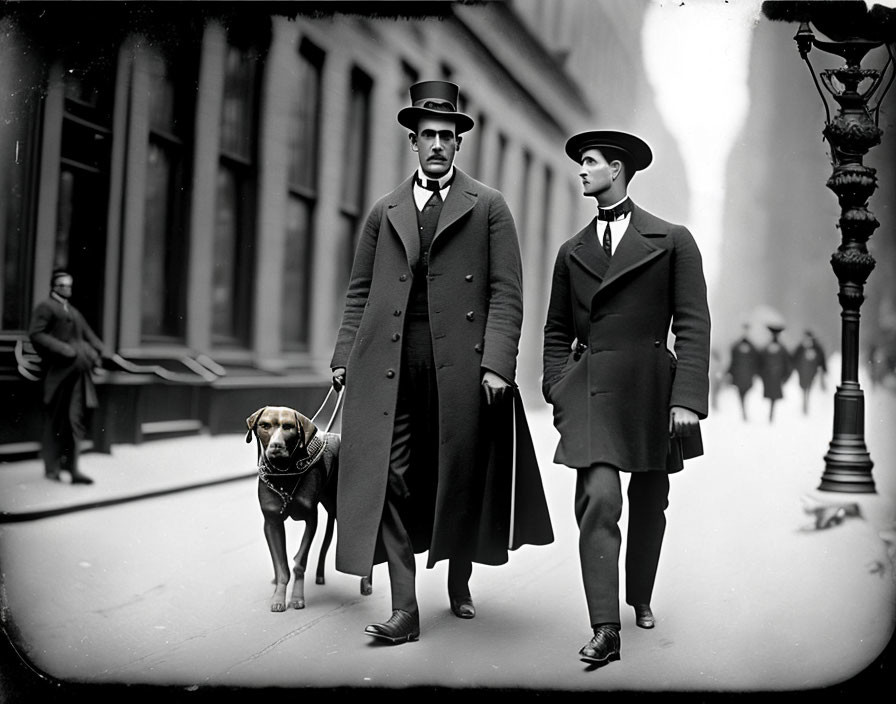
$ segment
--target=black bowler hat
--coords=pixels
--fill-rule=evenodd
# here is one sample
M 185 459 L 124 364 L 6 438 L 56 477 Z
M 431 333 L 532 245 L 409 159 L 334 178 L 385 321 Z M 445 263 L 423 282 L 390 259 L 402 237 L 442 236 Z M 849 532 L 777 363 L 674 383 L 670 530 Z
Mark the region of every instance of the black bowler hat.
M 397 118 L 400 124 L 412 131 L 416 131 L 420 117 L 445 118 L 453 119 L 456 124 L 456 133 L 460 134 L 469 130 L 475 125 L 472 118 L 465 114 L 457 112 L 459 89 L 456 84 L 439 80 L 419 82 L 411 86 L 409 90 L 412 106 L 406 107 L 399 111 Z
M 601 150 L 606 149 L 614 149 L 625 153 L 625 159 L 634 171 L 643 170 L 652 163 L 652 152 L 648 144 L 639 137 L 625 132 L 609 130 L 598 130 L 585 132 L 575 135 L 568 140 L 565 148 L 567 155 L 577 163 L 581 163 L 581 156 L 584 151 L 594 148 Z

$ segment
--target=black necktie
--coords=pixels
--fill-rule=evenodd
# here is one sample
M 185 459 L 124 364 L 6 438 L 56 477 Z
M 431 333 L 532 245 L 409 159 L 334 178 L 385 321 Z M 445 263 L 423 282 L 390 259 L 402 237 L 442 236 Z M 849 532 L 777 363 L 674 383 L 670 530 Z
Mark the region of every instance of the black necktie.
M 629 198 L 627 198 L 612 209 L 602 209 L 598 206 L 597 219 L 607 222 L 603 235 L 602 246 L 608 257 L 612 255 L 612 238 L 610 222 L 618 220 L 630 213 L 632 210 L 632 204 Z

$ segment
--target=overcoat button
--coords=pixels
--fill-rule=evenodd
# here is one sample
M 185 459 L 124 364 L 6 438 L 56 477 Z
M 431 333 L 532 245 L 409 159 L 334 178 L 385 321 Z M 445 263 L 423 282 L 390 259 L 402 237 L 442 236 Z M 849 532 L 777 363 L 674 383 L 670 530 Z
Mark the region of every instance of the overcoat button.
M 470 311 L 466 313 L 466 319 L 470 321 L 473 321 L 475 316 L 473 311 Z
M 465 281 L 470 282 L 472 282 L 473 278 L 473 275 L 469 274 L 465 276 Z
M 400 334 L 398 333 L 393 333 L 392 338 L 393 341 L 398 341 L 400 338 Z
M 482 353 L 483 349 L 482 345 L 481 344 L 477 344 L 474 346 L 474 350 L 478 353 Z
M 399 280 L 403 282 L 404 281 L 406 281 L 408 277 L 407 276 L 406 274 L 402 274 L 399 276 Z
M 394 370 L 390 369 L 386 372 L 386 377 L 389 378 L 389 379 L 394 378 L 395 374 Z
M 394 309 L 393 315 L 397 317 L 401 315 L 401 311 L 400 309 L 396 309 L 395 311 Z
M 661 341 L 657 340 L 654 341 L 654 346 L 658 348 L 661 344 Z

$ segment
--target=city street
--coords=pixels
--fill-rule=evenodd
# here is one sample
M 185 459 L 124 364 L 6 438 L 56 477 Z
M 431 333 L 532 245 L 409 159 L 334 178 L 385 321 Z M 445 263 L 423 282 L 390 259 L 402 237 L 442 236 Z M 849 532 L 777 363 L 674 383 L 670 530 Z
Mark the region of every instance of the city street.
M 591 637 L 580 578 L 572 500 L 575 473 L 551 462 L 556 439 L 548 410 L 534 393 L 525 395 L 555 532 L 554 544 L 517 550 L 503 567 L 475 567 L 471 586 L 478 614 L 472 622 L 455 618 L 448 609 L 445 564 L 425 570 L 425 555 L 419 557 L 418 580 L 422 632 L 419 642 L 392 647 L 379 645 L 362 633 L 365 625 L 389 616 L 388 572 L 377 566 L 371 596 L 360 595 L 358 578 L 335 572 L 331 548 L 326 585 L 306 581 L 306 609 L 269 612 L 272 570 L 255 493 L 255 448 L 242 434 L 169 440 L 113 448 L 112 455 L 85 454 L 82 467 L 97 483 L 87 487 L 47 483 L 37 460 L 0 464 L 0 553 L 4 628 L 18 653 L 41 675 L 23 679 L 20 666 L 5 669 L 38 692 L 78 695 L 128 685 L 129 696 L 165 685 L 165 695 L 239 695 L 269 688 L 394 689 L 417 695 L 461 688 L 524 694 L 643 693 L 699 693 L 702 697 L 772 691 L 837 693 L 876 659 L 891 638 L 896 620 L 893 529 L 896 392 L 866 387 L 866 442 L 874 462 L 875 496 L 816 492 L 831 431 L 833 388 L 813 391 L 808 416 L 801 415 L 799 389 L 792 378 L 771 424 L 758 385 L 748 395 L 750 418 L 742 421 L 735 390 L 725 387 L 703 429 L 706 453 L 673 478 L 665 543 L 653 603 L 658 625 L 652 631 L 635 628 L 632 610 L 623 606 L 622 659 L 596 671 L 578 659 L 577 650 Z M 821 530 L 806 507 L 816 502 L 857 505 L 860 515 L 845 514 Z M 288 554 L 297 550 L 302 524 L 289 523 Z M 309 563 L 314 565 L 323 533 L 322 521 Z M 59 507 L 92 504 L 93 508 L 64 513 Z M 43 511 L 48 517 L 26 520 L 15 517 Z M 165 493 L 163 487 L 190 486 L 189 490 Z M 196 489 L 204 480 L 224 482 Z

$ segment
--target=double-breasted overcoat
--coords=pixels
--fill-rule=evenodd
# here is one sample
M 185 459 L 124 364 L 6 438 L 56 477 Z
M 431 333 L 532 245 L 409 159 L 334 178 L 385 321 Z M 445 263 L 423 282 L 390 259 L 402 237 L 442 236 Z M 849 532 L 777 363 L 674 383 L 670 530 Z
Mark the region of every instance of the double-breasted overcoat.
M 578 469 L 604 462 L 624 471 L 677 471 L 683 467 L 682 460 L 703 453 L 700 432 L 687 438 L 669 438 L 669 407 L 686 407 L 703 419 L 708 413 L 710 323 L 701 253 L 691 233 L 683 226 L 671 224 L 645 211 L 635 204 L 625 233 L 611 258 L 600 247 L 595 220 L 560 246 L 554 267 L 552 287 L 544 333 L 542 394 L 553 407 L 554 423 L 561 436 L 553 461 Z M 668 347 L 670 330 L 674 335 L 674 349 Z
M 483 370 L 490 370 L 513 383 L 523 311 L 521 259 L 514 221 L 502 194 L 458 170 L 445 200 L 430 251 L 427 278 L 430 322 L 438 392 L 439 457 L 431 543 L 414 545 L 416 553 L 429 549 L 428 566 L 459 553 L 467 554 L 483 531 L 483 505 L 492 503 L 482 495 L 483 458 L 494 454 L 482 445 L 483 403 L 480 385 Z M 367 575 L 374 561 L 377 535 L 386 493 L 394 418 L 401 371 L 403 327 L 420 246 L 412 176 L 373 206 L 359 238 L 331 368 L 346 367 L 338 493 L 336 569 L 349 574 Z M 528 448 L 531 461 L 517 464 L 531 474 L 522 485 L 530 487 L 529 543 L 544 544 L 553 539 L 530 437 L 516 447 Z M 473 550 L 472 561 L 494 564 L 506 561 L 507 546 L 485 545 Z M 516 423 L 528 435 L 527 425 Z

